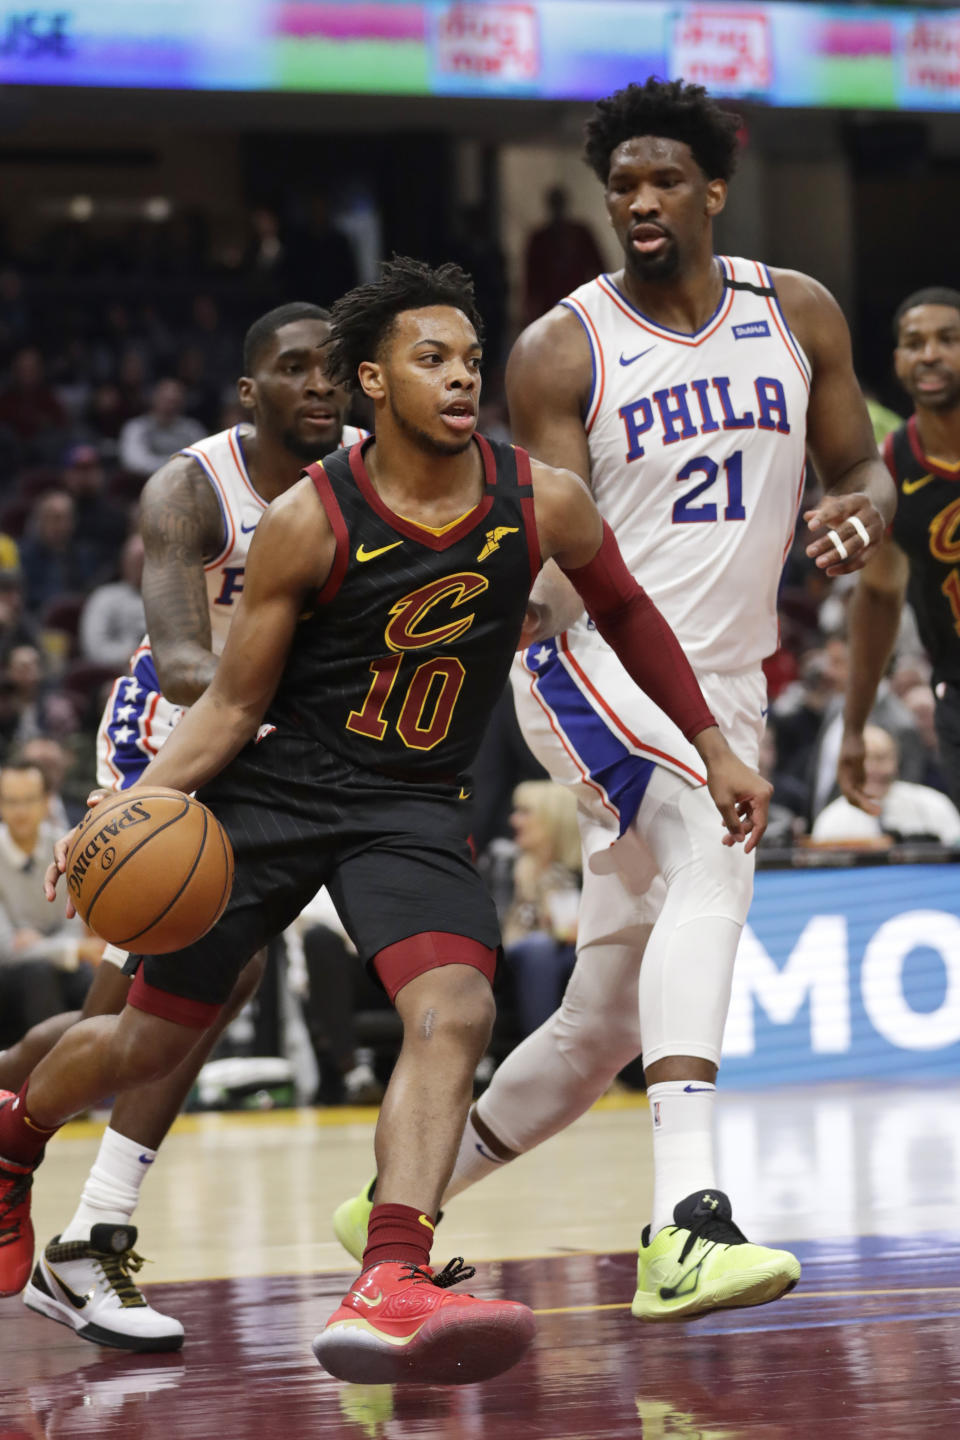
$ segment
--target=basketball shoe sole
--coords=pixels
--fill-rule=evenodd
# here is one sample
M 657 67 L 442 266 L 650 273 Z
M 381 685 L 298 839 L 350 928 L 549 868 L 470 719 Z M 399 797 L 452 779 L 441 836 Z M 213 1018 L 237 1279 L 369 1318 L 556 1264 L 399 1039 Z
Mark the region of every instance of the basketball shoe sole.
M 774 1301 L 794 1288 L 802 1270 L 796 1257 L 786 1251 L 743 1242 L 730 1243 L 694 1236 L 692 1242 L 689 1228 L 667 1225 L 649 1241 L 646 1233 L 638 1255 L 637 1290 L 630 1310 L 634 1318 L 657 1322 L 684 1321 L 720 1309 L 757 1306 Z
M 419 1383 L 448 1385 L 474 1383 L 492 1378 L 514 1365 L 528 1349 L 536 1330 L 533 1312 L 519 1303 L 444 1293 L 447 1286 L 472 1273 L 469 1268 L 457 1274 L 455 1261 L 439 1276 L 413 1266 L 387 1262 L 364 1270 L 324 1329 L 313 1341 L 313 1352 L 322 1366 L 337 1378 L 359 1384 Z
M 97 1345 L 139 1353 L 155 1353 L 179 1350 L 185 1337 L 181 1322 L 152 1308 L 131 1277 L 144 1263 L 133 1247 L 138 1234 L 135 1227 L 101 1223 L 92 1227 L 89 1241 L 61 1242 L 58 1236 L 48 1244 L 39 1258 L 23 1297 L 26 1307 L 73 1330 L 82 1339 Z

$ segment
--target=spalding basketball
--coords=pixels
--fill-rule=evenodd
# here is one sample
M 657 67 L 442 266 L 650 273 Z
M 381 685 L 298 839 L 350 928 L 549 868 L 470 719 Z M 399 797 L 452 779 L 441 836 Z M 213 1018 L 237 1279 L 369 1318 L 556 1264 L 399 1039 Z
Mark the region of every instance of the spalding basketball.
M 78 828 L 67 857 L 65 876 L 69 894 L 78 913 L 96 935 L 124 950 L 146 954 L 168 953 L 184 948 L 203 936 L 221 916 L 231 892 L 234 866 L 232 848 L 222 827 L 205 805 L 179 791 L 159 787 L 118 793 L 90 810 Z

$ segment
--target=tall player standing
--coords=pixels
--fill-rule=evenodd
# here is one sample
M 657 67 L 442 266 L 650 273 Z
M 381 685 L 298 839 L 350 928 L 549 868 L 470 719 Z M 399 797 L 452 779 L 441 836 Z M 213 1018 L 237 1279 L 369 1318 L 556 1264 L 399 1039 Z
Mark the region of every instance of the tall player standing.
M 143 490 L 141 520 L 146 556 L 142 589 L 149 632 L 133 657 L 129 674 L 116 681 L 103 715 L 98 740 L 98 781 L 105 790 L 126 790 L 138 780 L 188 706 L 200 696 L 213 676 L 243 587 L 247 549 L 267 503 L 296 483 L 305 465 L 366 434 L 344 424 L 348 393 L 330 382 L 323 361 L 329 331 L 328 313 L 311 304 L 294 302 L 270 311 L 253 323 L 245 339 L 239 394 L 253 421 L 209 437 L 164 464 Z M 137 1229 L 131 1224 L 142 1184 L 201 1067 L 225 1028 L 252 995 L 263 973 L 259 955 L 245 969 L 217 1020 L 173 1074 L 119 1097 L 76 1211 L 65 1230 L 45 1247 L 24 1296 L 25 1303 L 94 1343 L 140 1351 L 179 1348 L 184 1334 L 180 1321 L 153 1310 L 135 1284 Z M 0 1056 L 0 1089 L 16 1090 L 77 1014 L 37 1026 L 20 1044 Z M 108 946 L 82 1015 L 112 1015 L 124 1008 L 130 985 L 125 953 Z
M 628 562 L 673 625 L 728 740 L 742 760 L 756 765 L 767 700 L 761 662 L 777 645 L 776 595 L 783 559 L 792 539 L 808 445 L 826 496 L 806 518 L 819 535 L 807 551 L 830 576 L 857 569 L 893 514 L 894 498 L 853 373 L 848 329 L 832 296 L 808 276 L 714 255 L 712 225 L 724 206 L 736 155 L 738 119 L 720 109 L 699 86 L 649 80 L 599 102 L 587 127 L 586 158 L 601 182 L 611 223 L 624 251 L 624 269 L 585 284 L 521 335 L 508 362 L 507 387 L 515 439 L 543 461 L 572 470 L 588 483 Z M 577 790 L 585 855 L 577 963 L 560 1010 L 508 1057 L 471 1113 L 446 1199 L 557 1132 L 585 1111 L 628 1062 L 643 1052 L 653 1128 L 653 1210 L 639 1252 L 634 1315 L 647 1320 L 683 1319 L 721 1306 L 758 1304 L 788 1290 L 800 1273 L 794 1256 L 747 1243 L 716 1180 L 712 1130 L 715 1084 L 738 940 L 751 899 L 754 855 L 720 848 L 696 787 L 696 764 L 675 728 L 626 682 L 619 663 L 560 578 L 539 590 L 539 625 L 513 674 L 518 713 L 529 745 L 554 778 Z M 360 1249 L 371 1189 L 340 1206 L 334 1228 L 348 1250 Z
M 691 741 L 732 844 L 761 836 L 771 787 L 730 751 L 667 624 L 627 571 L 613 537 L 580 479 L 474 435 L 480 391 L 480 345 L 471 285 L 461 270 L 396 259 L 376 281 L 337 302 L 329 351 L 332 373 L 360 384 L 375 404 L 377 439 L 329 457 L 269 508 L 251 548 L 243 595 L 212 683 L 181 720 L 140 781 L 198 791 L 225 826 L 238 861 L 232 894 L 223 918 L 199 942 L 174 955 L 142 957 L 121 1017 L 87 1020 L 68 1032 L 15 1096 L 0 1101 L 0 1219 L 11 1239 L 0 1255 L 0 1294 L 24 1277 L 33 1251 L 26 1188 L 53 1131 L 111 1084 L 120 1090 L 180 1065 L 226 999 L 246 958 L 327 882 L 359 955 L 373 965 L 403 1021 L 403 1041 L 376 1129 L 381 1189 L 370 1220 L 362 1273 L 313 1345 L 320 1361 L 342 1379 L 462 1383 L 488 1377 L 516 1362 L 533 1333 L 533 1316 L 521 1305 L 445 1293 L 465 1272 L 457 1261 L 435 1276 L 428 1268 L 437 1204 L 451 1171 L 468 1107 L 474 1068 L 490 1037 L 498 932 L 494 907 L 469 857 L 463 783 L 512 662 L 533 580 L 545 558 L 556 557 L 635 682 L 644 685 Z M 51 900 L 71 836 L 60 840 L 45 883 Z
M 861 574 L 849 611 L 850 666 L 838 776 L 842 791 L 851 802 L 874 814 L 880 807 L 864 789 L 864 730 L 896 638 L 903 604 L 908 594 L 917 617 L 921 638 L 931 660 L 936 701 L 935 720 L 946 782 L 953 801 L 960 806 L 960 557 L 956 539 L 960 505 L 960 291 L 935 286 L 910 295 L 899 306 L 894 319 L 896 375 L 914 403 L 914 416 L 886 438 L 883 453 L 900 495 L 892 530 Z

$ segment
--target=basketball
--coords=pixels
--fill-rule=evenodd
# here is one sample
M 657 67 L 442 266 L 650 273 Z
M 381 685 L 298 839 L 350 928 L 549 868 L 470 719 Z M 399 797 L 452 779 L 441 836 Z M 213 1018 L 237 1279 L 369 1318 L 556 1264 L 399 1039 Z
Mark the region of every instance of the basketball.
M 78 913 L 96 935 L 121 949 L 148 954 L 173 952 L 194 943 L 213 926 L 223 912 L 231 891 L 234 865 L 232 849 L 222 826 L 204 805 L 180 791 L 160 787 L 117 794 L 93 808 L 82 821 L 68 853 L 65 871 L 68 891 Z

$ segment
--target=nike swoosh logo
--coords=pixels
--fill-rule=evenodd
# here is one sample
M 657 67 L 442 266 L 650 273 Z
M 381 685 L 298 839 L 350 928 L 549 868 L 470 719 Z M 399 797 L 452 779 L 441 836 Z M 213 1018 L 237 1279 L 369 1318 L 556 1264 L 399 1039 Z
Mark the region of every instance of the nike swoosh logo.
M 255 522 L 253 525 L 247 526 L 241 523 L 240 527 L 241 533 L 248 534 L 253 532 L 257 527 L 258 522 Z
M 914 481 L 904 480 L 902 486 L 902 490 L 905 495 L 909 495 L 924 487 L 934 478 L 932 474 L 927 474 Z
M 154 1163 L 155 1157 L 151 1157 L 141 1153 L 139 1157 L 139 1162 L 145 1165 L 150 1165 Z
M 66 1298 L 73 1307 L 78 1310 L 82 1310 L 87 1306 L 90 1296 L 80 1296 L 76 1294 L 48 1264 L 47 1269 Z
M 470 798 L 471 792 L 466 790 L 462 787 L 460 787 L 459 800 L 466 800 Z
M 637 360 L 651 351 L 656 346 L 653 345 L 631 357 L 625 358 L 622 351 L 619 360 L 620 365 L 625 367 L 631 365 Z
M 696 1093 L 707 1092 L 715 1088 L 711 1086 L 695 1086 L 687 1083 L 684 1087 L 684 1093 Z
M 494 1163 L 502 1163 L 500 1159 L 482 1146 L 479 1142 L 475 1142 L 475 1147 L 478 1153 L 485 1159 Z
M 381 1302 L 383 1298 L 383 1291 L 379 1292 L 375 1297 L 368 1297 L 358 1292 L 352 1292 L 354 1298 L 370 1308 L 376 1308 Z
M 367 550 L 363 544 L 359 546 L 356 552 L 356 560 L 361 563 L 372 560 L 395 548 L 403 543 L 402 539 L 373 550 Z
M 433 1232 L 435 1229 L 434 1223 L 430 1221 L 428 1217 L 421 1213 L 418 1218 L 419 1222 L 420 1223 Z

